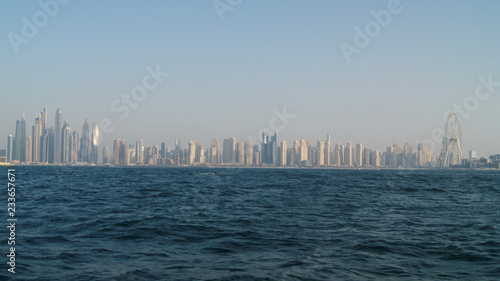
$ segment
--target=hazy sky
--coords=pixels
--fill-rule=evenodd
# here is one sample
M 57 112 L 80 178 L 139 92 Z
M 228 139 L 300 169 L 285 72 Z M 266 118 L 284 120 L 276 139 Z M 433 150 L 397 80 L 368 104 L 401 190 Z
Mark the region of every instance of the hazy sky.
M 185 147 L 188 140 L 199 140 L 207 147 L 212 139 L 232 136 L 244 141 L 269 127 L 275 116 L 273 109 L 296 115 L 285 127 L 277 118 L 280 140 L 310 139 L 313 143 L 331 133 L 333 143 L 360 142 L 369 148 L 383 149 L 396 141 L 402 143 L 430 138 L 434 128 L 444 128 L 443 115 L 455 106 L 468 102 L 462 124 L 464 151 L 475 149 L 481 156 L 500 152 L 500 85 L 495 81 L 489 88 L 495 90 L 487 98 L 488 88 L 478 80 L 480 76 L 500 82 L 500 1 L 400 1 L 399 5 L 390 1 L 245 1 L 230 0 L 210 1 L 73 1 L 66 4 L 49 5 L 50 16 L 37 1 L 0 1 L 0 87 L 1 95 L 0 148 L 5 148 L 7 135 L 15 133 L 15 121 L 26 113 L 29 136 L 37 112 L 47 105 L 50 123 L 53 127 L 55 111 L 59 106 L 72 129 L 80 132 L 86 116 L 92 122 L 108 118 L 116 128 L 104 137 L 104 144 L 110 145 L 115 137 L 124 138 L 131 144 L 141 137 L 147 146 L 166 141 L 171 148 L 178 136 Z M 120 98 L 143 86 L 144 80 L 150 89 L 143 100 L 128 107 L 131 113 L 121 121 L 122 111 L 113 110 L 111 105 L 124 106 Z M 159 83 L 148 78 L 147 67 L 170 73 Z M 343 42 L 357 49 L 348 63 L 340 46 Z M 387 9 L 392 8 L 391 18 L 379 16 L 382 24 L 374 22 L 374 13 Z M 369 44 L 357 33 L 356 28 L 370 32 Z M 482 100 L 473 97 L 478 85 Z M 34 31 L 29 28 L 31 24 L 41 26 Z

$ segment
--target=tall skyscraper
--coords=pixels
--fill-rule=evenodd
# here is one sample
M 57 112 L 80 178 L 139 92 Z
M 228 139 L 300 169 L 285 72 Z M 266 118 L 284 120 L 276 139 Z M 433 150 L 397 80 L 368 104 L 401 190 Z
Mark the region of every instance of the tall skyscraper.
M 61 163 L 62 159 L 61 155 L 62 151 L 62 112 L 60 108 L 59 107 L 56 111 L 55 116 L 55 124 L 54 145 L 54 163 L 59 164 L 57 163 Z
M 220 151 L 220 147 L 218 139 L 213 139 L 211 143 L 211 147 L 209 151 L 209 157 L 208 162 L 211 164 L 215 165 L 220 163 L 221 159 Z
M 253 164 L 253 144 L 250 142 L 245 142 L 244 145 L 244 154 L 245 152 L 244 161 L 244 165 L 247 166 L 252 166 Z
M 188 165 L 192 165 L 195 161 L 196 151 L 196 145 L 194 141 L 189 141 L 188 144 L 188 150 L 187 163 Z
M 342 145 L 339 143 L 337 143 L 334 148 L 334 152 L 333 163 L 334 166 L 339 167 L 343 165 L 343 159 L 341 159 L 341 157 Z
M 78 162 L 79 141 L 79 136 L 77 131 L 73 131 L 71 134 L 70 143 L 70 161 L 71 163 L 75 163 Z
M 89 126 L 88 119 L 86 118 L 82 128 L 82 135 L 80 143 L 80 161 L 83 162 L 89 163 L 90 161 L 89 156 L 90 150 L 89 152 L 90 139 Z
M 98 148 L 99 142 L 99 132 L 100 134 L 99 128 L 99 124 L 98 122 L 94 122 L 93 124 L 92 131 L 91 147 L 90 158 L 90 163 L 97 164 L 98 164 L 98 152 L 99 146 Z
M 116 138 L 115 138 L 113 142 L 113 149 L 112 164 L 118 165 L 119 164 L 120 148 L 120 139 Z
M 327 140 L 325 144 L 324 155 L 324 161 L 325 166 L 331 166 L 332 159 L 331 158 L 331 139 L 330 134 L 327 134 Z
M 302 140 L 300 141 L 299 154 L 300 156 L 299 161 L 304 161 L 308 159 L 308 146 L 306 140 Z
M 31 136 L 27 136 L 25 146 L 26 144 L 25 153 L 25 163 L 29 164 L 30 163 L 32 162 L 32 158 L 31 160 L 32 154 L 32 138 Z
M 344 164 L 345 166 L 352 167 L 353 165 L 353 154 L 352 143 L 349 141 L 346 145 L 345 149 L 344 150 Z
M 241 142 L 241 141 L 237 143 L 236 148 L 236 163 L 238 163 L 240 165 L 244 165 L 245 163 L 245 151 L 244 142 Z
M 62 148 L 61 163 L 67 163 L 71 162 L 71 129 L 69 123 L 66 121 L 64 121 L 62 129 L 62 140 L 61 144 Z
M 23 113 L 22 119 L 16 121 L 16 130 L 13 149 L 14 150 L 13 155 L 13 160 L 17 160 L 21 162 L 25 162 L 26 158 L 26 120 L 24 115 Z
M 356 157 L 355 161 L 356 163 L 356 167 L 360 167 L 363 166 L 363 147 L 361 143 L 358 143 L 356 146 Z
M 32 148 L 32 162 L 38 163 L 40 160 L 41 153 L 40 146 L 40 141 L 42 133 L 42 126 L 43 126 L 42 122 L 42 118 L 40 114 L 41 113 L 38 113 L 35 118 L 35 124 L 32 128 L 32 141 L 33 145 Z
M 40 162 L 44 163 L 48 163 L 49 155 L 49 137 L 47 133 L 47 130 L 45 130 L 45 131 L 40 138 Z
M 324 166 L 325 164 L 325 149 L 324 142 L 320 139 L 318 139 L 317 144 L 317 163 L 315 163 L 319 166 Z
M 287 165 L 287 142 L 283 140 L 279 148 L 279 158 L 278 165 L 283 167 Z
M 12 160 L 13 154 L 14 139 L 13 136 L 10 134 L 9 134 L 7 139 L 7 143 L 6 160 L 7 162 L 11 162 L 13 159 Z
M 126 139 L 122 139 L 120 140 L 119 141 L 119 148 L 118 163 L 121 165 L 125 165 L 129 164 L 129 154 L 126 141 L 124 140 Z
M 144 149 L 143 140 L 138 140 L 136 143 L 136 148 L 135 146 L 136 152 L 135 154 L 136 158 L 136 163 L 139 164 L 144 164 Z
M 263 131 L 262 135 L 261 152 L 261 162 L 264 163 L 273 165 L 277 165 L 278 161 L 278 144 L 277 146 L 278 136 L 276 131 L 274 135 L 275 136 L 270 136 L 266 135 Z
M 55 128 L 53 127 L 51 127 L 47 129 L 48 143 L 48 163 L 54 163 L 55 151 Z
M 109 162 L 109 153 L 108 148 L 107 146 L 103 146 L 102 159 L 102 164 L 108 164 Z
M 367 167 L 370 166 L 370 162 L 371 154 L 369 148 L 365 147 L 364 149 L 363 158 L 363 166 Z
M 236 163 L 236 140 L 233 136 L 229 138 L 225 138 L 223 142 L 223 162 L 228 164 L 232 164 Z
M 47 110 L 45 106 L 44 106 L 41 113 L 42 130 L 42 134 L 46 134 L 45 133 L 48 128 L 47 117 Z

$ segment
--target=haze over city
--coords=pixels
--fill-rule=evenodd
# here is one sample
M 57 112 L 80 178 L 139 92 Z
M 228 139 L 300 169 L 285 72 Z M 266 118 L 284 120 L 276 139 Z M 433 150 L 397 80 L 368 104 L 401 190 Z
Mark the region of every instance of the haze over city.
M 36 113 L 47 105 L 49 125 L 53 126 L 55 112 L 58 107 L 73 129 L 80 131 L 86 117 L 93 122 L 108 118 L 116 128 L 111 133 L 102 135 L 102 143 L 111 147 L 115 136 L 133 143 L 140 138 L 149 146 L 165 142 L 173 149 L 175 138 L 181 138 L 185 147 L 189 140 L 200 141 L 208 148 L 212 139 L 231 137 L 244 141 L 269 127 L 276 110 L 296 115 L 280 132 L 280 140 L 324 139 L 329 132 L 333 143 L 359 142 L 374 149 L 383 149 L 396 141 L 402 144 L 430 138 L 434 128 L 444 128 L 446 116 L 462 104 L 463 151 L 476 150 L 481 157 L 498 153 L 500 149 L 500 132 L 498 128 L 500 86 L 495 86 L 488 98 L 480 100 L 474 110 L 463 110 L 464 100 L 475 94 L 478 85 L 483 85 L 483 96 L 488 88 L 480 80 L 500 82 L 500 44 L 498 11 L 500 3 L 488 1 L 479 6 L 473 1 L 399 1 L 332 2 L 280 1 L 267 2 L 243 1 L 222 13 L 215 1 L 191 2 L 105 2 L 80 2 L 58 3 L 58 9 L 29 39 L 23 35 L 24 19 L 32 23 L 43 7 L 36 1 L 0 3 L 1 27 L 0 87 L 3 94 L 0 130 L 0 150 L 6 147 L 7 135 L 15 133 L 15 123 L 25 112 L 30 135 Z M 388 9 L 390 2 L 397 10 L 360 51 L 346 57 L 341 47 L 343 42 L 356 47 L 357 28 L 363 31 L 379 12 Z M 148 80 L 149 85 L 154 85 L 126 116 L 115 108 L 124 105 L 122 95 L 130 95 L 135 86 L 143 86 L 145 77 L 158 70 L 166 75 Z M 27 43 L 13 44 L 13 34 L 23 37 Z

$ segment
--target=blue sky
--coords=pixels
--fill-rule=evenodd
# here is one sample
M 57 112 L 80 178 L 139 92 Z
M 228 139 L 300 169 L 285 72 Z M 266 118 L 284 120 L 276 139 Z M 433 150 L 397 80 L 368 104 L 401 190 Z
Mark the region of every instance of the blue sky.
M 2 99 L 0 131 L 0 149 L 5 147 L 7 135 L 15 133 L 15 122 L 25 112 L 30 129 L 36 113 L 45 105 L 49 112 L 49 123 L 53 125 L 55 111 L 59 106 L 72 129 L 80 132 L 86 116 L 91 122 L 109 118 L 117 128 L 104 137 L 103 143 L 110 145 L 114 137 L 124 138 L 131 144 L 141 137 L 148 146 L 166 141 L 171 148 L 177 136 L 186 144 L 188 140 L 199 140 L 207 147 L 211 139 L 233 136 L 244 141 L 270 125 L 274 108 L 288 111 L 296 116 L 280 133 L 280 138 L 290 142 L 296 139 L 323 139 L 331 132 L 333 142 L 360 142 L 369 148 L 383 149 L 396 141 L 401 143 L 430 138 L 434 128 L 444 128 L 443 113 L 473 94 L 479 83 L 478 77 L 492 75 L 492 81 L 500 81 L 500 22 L 498 1 L 400 1 L 401 13 L 391 15 L 391 21 L 348 63 L 339 46 L 343 42 L 354 45 L 355 27 L 362 29 L 373 19 L 371 11 L 387 10 L 389 1 L 243 1 L 224 14 L 222 22 L 211 1 L 74 1 L 59 5 L 59 11 L 25 44 L 20 45 L 16 54 L 8 36 L 9 32 L 22 36 L 23 16 L 32 22 L 35 14 L 43 10 L 37 1 L 1 1 L 0 6 L 0 88 Z M 481 156 L 500 152 L 500 86 L 462 121 L 464 150 L 475 149 Z M 111 108 L 112 102 L 141 84 L 148 68 L 157 67 L 169 74 L 123 121 Z

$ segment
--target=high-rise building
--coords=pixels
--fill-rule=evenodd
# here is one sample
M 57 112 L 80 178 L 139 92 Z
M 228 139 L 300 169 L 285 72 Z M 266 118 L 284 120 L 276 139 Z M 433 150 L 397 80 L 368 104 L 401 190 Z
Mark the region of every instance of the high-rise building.
M 48 143 L 48 163 L 54 163 L 55 151 L 55 128 L 53 127 L 51 127 L 47 129 Z
M 203 147 L 202 146 L 201 142 L 196 142 L 195 160 L 194 162 L 201 163 L 205 163 L 205 152 Z
M 33 144 L 32 149 L 32 162 L 38 163 L 40 160 L 41 154 L 40 143 L 42 132 L 42 126 L 43 126 L 42 122 L 42 118 L 40 114 L 41 113 L 38 113 L 35 118 L 35 124 L 32 128 L 32 140 Z
M 166 153 L 167 149 L 166 142 L 161 142 L 160 151 L 160 158 L 166 158 Z
M 343 158 L 342 160 L 340 156 L 341 154 L 342 148 L 340 143 L 337 143 L 334 148 L 333 165 L 337 167 L 341 166 L 343 163 Z
M 44 106 L 41 113 L 42 130 L 42 133 L 43 135 L 48 128 L 47 117 L 47 110 L 45 106 Z
M 120 161 L 118 161 L 120 165 L 126 165 L 130 163 L 129 160 L 129 153 L 125 139 L 121 139 L 119 142 L 119 157 L 118 155 L 119 160 Z
M 40 138 L 40 162 L 44 163 L 48 163 L 49 155 L 49 137 L 47 133 L 47 130 L 45 130 L 45 132 Z
M 98 122 L 94 122 L 92 128 L 91 150 L 90 153 L 90 160 L 89 162 L 94 164 L 98 164 L 98 159 L 99 139 L 100 135 L 99 124 Z
M 102 159 L 102 164 L 108 164 L 109 162 L 109 151 L 107 146 L 105 146 L 107 145 L 103 146 Z
M 412 155 L 413 148 L 411 144 L 407 142 L 406 143 L 404 147 L 403 158 L 403 166 L 406 167 L 412 167 L 414 163 L 411 163 L 410 159 L 411 153 Z
M 136 142 L 135 150 L 136 148 L 135 157 L 136 155 L 135 160 L 137 164 L 144 164 L 144 149 L 143 140 L 141 140 L 141 139 Z
M 327 140 L 325 144 L 324 155 L 324 165 L 327 166 L 331 166 L 332 162 L 331 155 L 332 154 L 331 147 L 331 138 L 330 134 L 327 134 Z
M 253 164 L 253 144 L 250 142 L 245 142 L 244 145 L 244 154 L 245 152 L 244 161 L 244 165 L 247 166 L 252 166 Z
M 56 111 L 55 116 L 55 124 L 54 145 L 54 163 L 57 163 L 55 164 L 61 163 L 62 159 L 62 155 L 61 157 L 62 151 L 62 112 L 60 108 L 59 107 Z
M 233 136 L 229 138 L 225 138 L 223 142 L 223 163 L 232 164 L 236 163 L 236 140 Z
M 356 146 L 356 157 L 355 161 L 356 163 L 356 167 L 360 167 L 363 166 L 363 148 L 361 143 L 358 143 Z
M 31 160 L 32 154 L 32 138 L 31 136 L 27 136 L 26 138 L 25 159 L 25 163 L 29 164 L 30 163 L 32 162 L 32 158 Z
M 240 165 L 244 165 L 245 163 L 245 151 L 244 142 L 241 142 L 241 141 L 237 143 L 236 148 L 236 163 Z
M 256 166 L 260 166 L 261 162 L 260 161 L 260 154 L 259 145 L 257 144 L 255 144 L 253 148 L 253 165 Z
M 187 163 L 188 165 L 192 165 L 195 161 L 196 151 L 196 145 L 194 141 L 189 141 L 188 144 L 188 148 Z
M 308 159 L 308 146 L 306 140 L 304 140 L 304 139 L 300 141 L 299 154 L 299 161 L 304 161 Z
M 63 124 L 62 135 L 62 140 L 61 144 L 62 146 L 62 150 L 61 163 L 67 163 L 71 162 L 71 129 L 69 124 L 66 120 Z
M 352 167 L 353 165 L 353 156 L 352 143 L 349 141 L 346 145 L 345 149 L 344 150 L 344 165 L 348 167 Z
M 279 157 L 278 165 L 281 166 L 286 166 L 287 164 L 287 142 L 283 140 L 279 148 L 278 159 Z
M 209 157 L 208 162 L 213 165 L 219 164 L 221 159 L 220 158 L 220 147 L 218 139 L 213 139 L 211 143 L 211 146 L 209 152 Z
M 264 163 L 273 165 L 277 165 L 278 159 L 278 144 L 277 146 L 278 137 L 277 130 L 274 135 L 275 136 L 270 136 L 266 135 L 263 131 L 262 135 L 261 152 L 262 157 L 261 162 Z
M 7 140 L 7 145 L 6 158 L 6 162 L 10 162 L 14 159 L 12 159 L 13 153 L 14 139 L 12 135 L 10 134 L 9 133 Z
M 370 166 L 370 161 L 371 163 L 370 159 L 371 157 L 370 149 L 366 147 L 364 148 L 363 159 L 363 166 L 367 167 Z
M 325 149 L 324 142 L 320 139 L 318 139 L 317 144 L 317 159 L 316 164 L 319 166 L 324 166 L 325 164 Z
M 380 167 L 381 165 L 381 152 L 380 150 L 376 150 L 372 152 L 372 158 L 371 156 L 372 164 L 372 165 L 376 167 Z
M 70 143 L 70 161 L 71 163 L 75 163 L 78 162 L 78 154 L 79 148 L 78 144 L 79 140 L 79 136 L 77 131 L 73 131 L 71 134 Z
M 82 134 L 80 144 L 80 161 L 83 162 L 89 163 L 90 161 L 89 157 L 90 153 L 89 149 L 90 143 L 90 136 L 88 119 L 86 118 L 83 125 L 82 130 Z
M 13 160 L 17 160 L 21 162 L 25 162 L 26 158 L 26 120 L 24 115 L 23 113 L 22 119 L 16 121 L 16 130 L 13 149 Z
M 395 163 L 393 155 L 393 148 L 392 146 L 388 146 L 386 150 L 385 157 L 385 166 L 388 167 L 395 167 Z

